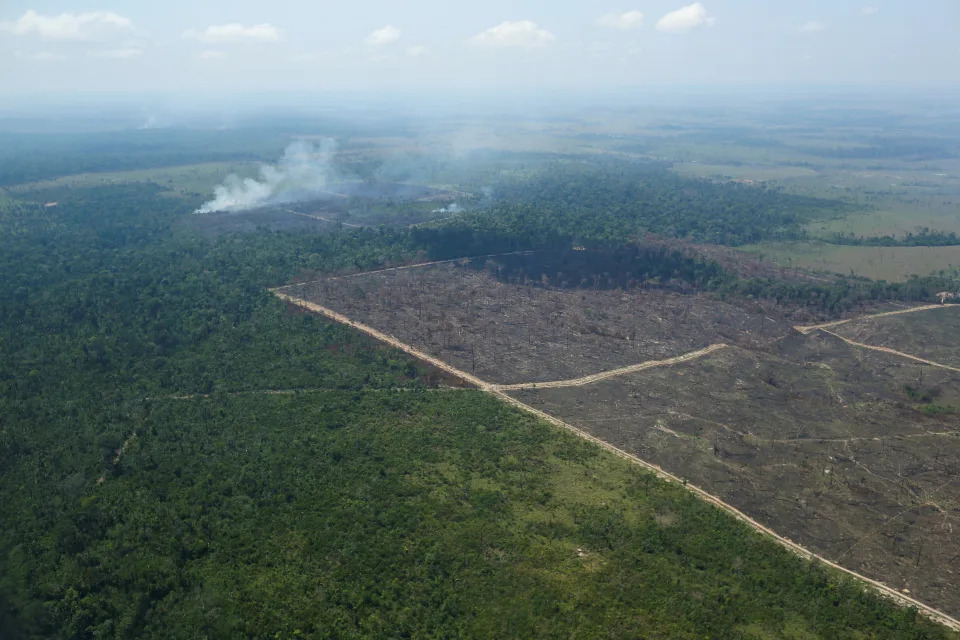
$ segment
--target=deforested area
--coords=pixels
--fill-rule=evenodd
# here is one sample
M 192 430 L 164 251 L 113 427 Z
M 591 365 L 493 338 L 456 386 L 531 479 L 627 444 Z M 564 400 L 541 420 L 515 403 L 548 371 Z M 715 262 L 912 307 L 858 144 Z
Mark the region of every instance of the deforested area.
M 848 339 L 871 346 L 891 349 L 960 370 L 960 322 L 960 304 L 944 304 L 941 309 L 934 309 L 928 312 L 904 314 L 873 319 L 868 317 L 836 326 L 832 331 Z
M 782 535 L 850 569 L 951 612 L 960 612 L 960 603 L 948 587 L 960 572 L 960 550 L 953 538 L 953 528 L 960 515 L 960 372 L 930 366 L 896 353 L 862 347 L 834 332 L 896 320 L 940 328 L 940 342 L 949 353 L 955 343 L 948 324 L 958 308 L 900 307 L 826 324 L 823 328 L 790 325 L 791 308 L 742 298 L 727 302 L 676 279 L 633 278 L 631 268 L 612 269 L 609 255 L 592 256 L 587 248 L 568 251 L 508 254 L 335 277 L 283 288 L 285 294 L 310 301 L 376 329 L 499 388 L 520 400 L 691 482 L 730 503 Z M 607 270 L 581 268 L 606 263 Z
M 957 640 L 960 629 L 957 544 L 960 386 L 956 260 L 960 122 L 952 103 L 817 96 L 774 103 L 768 94 L 720 101 L 578 91 L 576 101 L 531 88 L 498 104 L 481 59 L 497 74 L 577 56 L 565 22 L 509 22 L 455 42 L 463 21 L 430 47 L 413 3 L 366 37 L 336 17 L 360 7 L 296 8 L 302 20 L 266 5 L 256 24 L 214 24 L 174 0 L 159 13 L 123 2 L 78 13 L 0 9 L 0 48 L 9 52 L 0 110 L 0 640 L 396 638 L 552 638 Z M 613 40 L 675 43 L 658 67 L 728 34 L 729 15 L 696 2 L 674 17 L 572 14 L 566 24 L 590 24 Z M 359 84 L 379 76 L 407 96 L 337 94 L 338 73 Z M 133 94 L 161 68 L 163 86 L 187 83 L 177 99 Z M 238 96 L 226 89 L 268 72 L 278 84 Z M 110 83 L 130 96 L 99 101 L 78 84 Z M 797 33 L 812 45 L 842 33 L 838 23 Z M 455 73 L 436 93 L 404 77 L 415 66 L 422 80 Z M 591 77 L 623 64 L 643 75 L 631 57 L 599 64 L 589 55 Z M 18 100 L 15 88 L 33 80 L 57 92 Z M 164 33 L 177 33 L 178 64 L 162 64 Z M 287 91 L 303 78 L 324 85 L 320 94 Z M 902 262 L 935 243 L 930 259 Z M 455 95 L 467 83 L 481 94 Z
M 960 575 L 960 548 L 953 533 L 960 517 L 960 424 L 954 407 L 960 399 L 960 374 L 930 370 L 923 372 L 908 360 L 851 346 L 837 338 L 823 333 L 809 336 L 788 336 L 771 353 L 729 348 L 695 361 L 613 378 L 587 386 L 510 391 L 515 397 L 662 467 L 724 499 L 775 530 L 834 561 L 955 614 L 960 611 L 957 591 L 951 587 Z
M 553 381 L 579 377 L 648 361 L 672 358 L 722 342 L 760 348 L 788 332 L 789 324 L 782 315 L 770 318 L 761 305 L 748 306 L 717 301 L 712 296 L 667 285 L 666 278 L 646 272 L 641 260 L 628 259 L 628 269 L 614 270 L 615 263 L 590 259 L 589 250 L 577 250 L 499 255 L 375 273 L 330 278 L 285 288 L 285 293 L 317 303 L 386 332 L 481 378 L 500 384 Z M 583 268 L 593 262 L 594 270 Z

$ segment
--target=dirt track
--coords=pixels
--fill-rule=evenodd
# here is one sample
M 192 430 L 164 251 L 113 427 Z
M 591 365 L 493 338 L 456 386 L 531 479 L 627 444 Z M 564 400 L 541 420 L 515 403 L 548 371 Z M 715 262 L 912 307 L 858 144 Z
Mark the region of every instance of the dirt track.
M 702 349 L 664 360 L 654 360 L 578 378 L 572 379 L 535 383 L 524 383 L 505 385 L 493 385 L 493 388 L 499 391 L 552 388 L 583 386 L 618 376 L 625 375 L 653 368 L 678 364 L 694 360 L 727 347 L 725 343 L 717 343 Z
M 330 219 L 319 215 L 303 213 L 290 209 L 286 209 L 287 212 L 295 215 L 318 220 L 335 225 L 340 224 L 345 227 L 356 228 L 363 228 L 363 225 L 354 224 Z
M 456 263 L 472 259 L 488 258 L 518 255 L 525 255 L 539 253 L 543 253 L 543 251 L 519 251 L 515 252 L 483 255 L 472 258 L 459 258 L 434 261 L 367 271 L 323 278 L 322 280 L 335 280 L 393 272 L 446 264 Z M 298 282 L 298 283 L 277 287 L 270 291 L 277 293 L 289 288 L 311 283 L 309 282 Z M 333 221 L 326 220 L 328 223 Z
M 960 368 L 954 367 L 926 359 L 910 354 L 884 347 L 876 346 L 854 341 L 841 335 L 828 330 L 821 328 L 823 332 L 838 338 L 851 345 L 857 347 L 876 351 L 886 353 L 905 358 L 924 364 L 956 372 L 960 372 Z
M 522 410 L 528 412 L 599 446 L 622 458 L 645 468 L 667 482 L 678 483 L 705 501 L 730 514 L 756 531 L 768 536 L 798 555 L 809 560 L 815 560 L 853 577 L 872 587 L 879 593 L 901 605 L 914 607 L 930 618 L 956 631 L 960 631 L 960 621 L 946 614 L 883 584 L 837 564 L 780 535 L 719 498 L 665 470 L 620 449 L 572 425 L 509 396 L 500 385 L 491 384 L 475 376 L 455 368 L 440 360 L 369 326 L 352 320 L 337 312 L 317 304 L 284 293 L 279 289 L 273 289 L 273 293 L 282 300 L 320 314 L 354 328 L 474 385 L 484 392 L 489 393 Z M 847 321 L 811 327 L 797 327 L 798 331 L 805 334 L 824 327 L 843 323 Z M 940 307 L 936 305 L 877 315 L 891 315 Z M 713 345 L 707 348 L 715 350 L 720 345 Z M 615 371 L 594 375 L 617 374 Z M 698 356 L 687 354 L 688 360 Z
M 802 334 L 807 335 L 814 331 L 823 329 L 823 330 L 842 325 L 853 321 L 865 319 L 871 319 L 904 314 L 930 310 L 947 308 L 947 305 L 933 304 L 899 310 L 849 318 L 816 325 L 802 326 L 793 327 Z M 866 345 L 857 345 L 861 347 Z
M 849 318 L 848 319 L 815 325 L 793 327 L 802 334 L 807 335 L 818 330 L 840 339 L 852 346 L 885 353 L 912 360 L 921 363 L 951 371 L 960 372 L 960 368 L 940 363 L 911 354 L 885 347 L 872 345 L 856 341 L 829 330 L 835 327 L 858 320 L 872 320 L 872 319 L 925 311 L 949 308 L 953 305 L 932 304 L 900 310 Z

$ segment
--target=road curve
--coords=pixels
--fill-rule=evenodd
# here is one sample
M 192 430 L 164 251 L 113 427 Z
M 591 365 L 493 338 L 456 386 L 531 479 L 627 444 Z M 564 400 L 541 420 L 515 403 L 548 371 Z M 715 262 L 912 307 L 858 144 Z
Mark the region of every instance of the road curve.
M 793 328 L 804 335 L 808 335 L 814 331 L 822 329 L 827 329 L 858 320 L 878 318 L 930 310 L 947 308 L 954 305 L 932 304 L 876 314 L 869 314 L 821 324 L 804 326 L 797 325 Z

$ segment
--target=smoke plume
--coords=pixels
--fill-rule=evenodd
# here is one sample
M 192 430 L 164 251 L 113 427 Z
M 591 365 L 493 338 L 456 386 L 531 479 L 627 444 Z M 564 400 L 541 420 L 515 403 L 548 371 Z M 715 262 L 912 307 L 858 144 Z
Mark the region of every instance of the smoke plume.
M 335 141 L 326 138 L 318 144 L 307 141 L 296 141 L 287 146 L 282 157 L 276 165 L 261 165 L 258 178 L 241 178 L 232 174 L 223 183 L 214 189 L 214 198 L 197 209 L 196 213 L 209 213 L 217 211 L 241 211 L 268 205 L 303 201 L 316 196 L 326 190 L 331 174 L 332 159 L 336 149 Z

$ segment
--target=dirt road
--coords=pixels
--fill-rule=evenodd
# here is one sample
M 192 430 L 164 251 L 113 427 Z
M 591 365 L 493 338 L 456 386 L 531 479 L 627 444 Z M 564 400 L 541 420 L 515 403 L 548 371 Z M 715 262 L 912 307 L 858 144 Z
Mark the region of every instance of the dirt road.
M 828 329 L 858 320 L 866 320 L 910 313 L 949 308 L 954 305 L 933 304 L 876 314 L 870 314 L 822 324 L 805 326 L 794 326 L 794 329 L 804 335 L 808 335 L 813 332 L 818 330 L 838 338 L 853 346 L 889 354 L 908 359 L 924 364 L 960 373 L 960 368 L 925 359 L 918 356 L 885 347 L 871 345 L 855 341 Z
M 838 338 L 851 345 L 857 347 L 885 353 L 908 359 L 924 364 L 956 372 L 960 372 L 960 368 L 954 367 L 895 350 L 885 347 L 875 346 L 854 341 L 841 335 L 828 330 L 821 328 L 823 332 Z
M 876 314 L 870 314 L 816 325 L 802 326 L 794 326 L 794 329 L 806 336 L 816 330 L 833 328 L 857 320 L 878 318 L 917 312 L 930 310 L 947 308 L 952 305 L 933 304 Z
M 369 271 L 348 274 L 340 276 L 333 276 L 316 281 L 304 282 L 300 282 L 271 289 L 274 293 L 297 286 L 301 286 L 313 282 L 321 282 L 325 280 L 332 280 L 345 279 L 362 276 L 366 276 L 412 269 L 479 259 L 518 255 L 527 255 L 546 252 L 550 250 L 532 250 L 530 251 L 519 251 L 507 253 L 492 254 L 463 258 L 448 259 L 387 268 Z
M 648 361 L 641 363 L 573 379 L 545 382 L 523 383 L 504 385 L 493 385 L 493 388 L 499 391 L 571 387 L 587 385 L 614 377 L 638 372 L 653 368 L 677 364 L 697 359 L 727 347 L 725 343 L 717 343 L 702 349 L 675 357 L 663 360 Z
M 286 209 L 287 212 L 296 215 L 308 218 L 319 220 L 333 225 L 340 224 L 346 227 L 355 228 L 361 228 L 364 226 L 330 219 L 319 215 L 303 213 L 290 209 Z
M 645 461 L 553 416 L 528 405 L 508 395 L 500 386 L 489 383 L 468 373 L 455 368 L 440 360 L 369 326 L 352 320 L 337 312 L 317 304 L 284 293 L 276 288 L 273 293 L 282 300 L 320 314 L 354 328 L 474 385 L 484 392 L 492 394 L 505 402 L 593 443 L 621 458 L 647 469 L 665 481 L 679 484 L 703 500 L 721 509 L 760 533 L 768 536 L 798 555 L 809 560 L 816 560 L 861 581 L 900 605 L 915 607 L 926 616 L 956 631 L 960 631 L 960 621 L 882 583 L 843 567 L 780 535 L 719 498 L 655 465 Z M 912 309 L 905 312 L 922 309 Z

